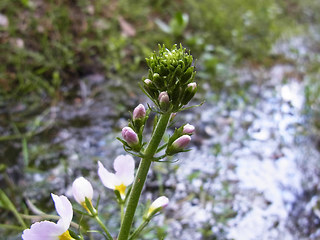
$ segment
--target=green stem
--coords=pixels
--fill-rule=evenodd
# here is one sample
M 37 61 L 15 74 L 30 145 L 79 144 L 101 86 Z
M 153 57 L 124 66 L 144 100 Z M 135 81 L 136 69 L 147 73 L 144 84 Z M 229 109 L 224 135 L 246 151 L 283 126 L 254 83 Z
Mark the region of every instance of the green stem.
M 154 130 L 149 143 L 145 150 L 144 155 L 145 157 L 141 159 L 139 166 L 129 197 L 126 211 L 123 220 L 121 224 L 118 240 L 127 240 L 129 235 L 134 216 L 137 205 L 149 170 L 153 157 L 156 152 L 168 125 L 171 113 L 162 114 Z
M 107 236 L 108 238 L 106 239 L 110 240 L 113 240 L 113 238 L 109 232 L 106 227 L 102 222 L 98 215 L 94 216 L 94 218 L 103 230 Z
M 0 229 L 6 229 L 11 230 L 22 231 L 26 228 L 20 226 L 12 225 L 4 224 L 0 224 Z
M 120 208 L 121 214 L 121 223 L 123 221 L 124 213 L 124 203 L 120 203 L 120 206 L 121 210 Z
M 140 232 L 147 226 L 150 221 L 149 217 L 148 219 L 144 220 L 141 225 L 137 228 L 129 238 L 129 240 L 132 240 L 139 236 Z

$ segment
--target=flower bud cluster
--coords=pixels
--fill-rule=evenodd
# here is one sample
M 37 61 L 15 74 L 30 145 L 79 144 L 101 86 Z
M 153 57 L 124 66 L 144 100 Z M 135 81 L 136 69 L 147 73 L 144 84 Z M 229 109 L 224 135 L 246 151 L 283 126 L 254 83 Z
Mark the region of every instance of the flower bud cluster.
M 149 114 L 149 110 L 148 113 L 145 108 L 142 104 L 139 104 L 134 110 L 132 116 L 132 121 L 131 119 L 128 125 L 128 126 L 123 128 L 122 131 L 122 136 L 124 140 L 124 141 L 121 142 L 130 150 L 134 150 L 133 151 L 139 152 L 142 146 L 142 134 L 146 120 L 147 120 Z
M 169 139 L 166 151 L 166 155 L 173 155 L 179 152 L 188 151 L 184 149 L 189 143 L 191 140 L 191 136 L 194 132 L 195 130 L 194 126 L 189 124 L 186 124 L 182 126 L 181 127 L 177 129 L 176 128 L 174 133 Z
M 197 84 L 193 82 L 195 74 L 194 67 L 192 66 L 193 58 L 180 44 L 180 48 L 178 48 L 175 44 L 171 50 L 164 47 L 159 46 L 159 53 L 153 53 L 151 57 L 146 59 L 149 69 L 149 73 L 148 78 L 143 81 L 143 87 L 148 96 L 157 104 L 161 111 L 165 112 L 169 110 L 176 112 L 189 102 L 195 94 L 197 90 Z

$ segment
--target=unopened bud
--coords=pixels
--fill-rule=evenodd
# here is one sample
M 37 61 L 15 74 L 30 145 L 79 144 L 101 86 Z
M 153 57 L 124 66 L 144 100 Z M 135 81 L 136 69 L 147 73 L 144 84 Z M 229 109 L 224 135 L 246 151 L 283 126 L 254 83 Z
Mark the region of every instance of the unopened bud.
M 141 104 L 140 104 L 134 109 L 133 114 L 133 121 L 137 120 L 138 119 L 144 119 L 146 115 L 146 111 L 144 106 Z
M 150 96 L 150 97 L 154 99 L 155 97 L 156 99 L 158 95 L 158 91 L 151 80 L 150 79 L 146 79 L 142 82 L 144 82 L 144 88 L 146 91 Z
M 83 177 L 80 177 L 75 180 L 74 181 L 72 185 L 72 192 L 75 199 L 79 204 L 83 205 L 85 202 L 85 198 L 88 198 L 91 202 L 93 195 L 93 189 L 91 184 L 88 180 Z
M 188 84 L 183 97 L 181 103 L 185 105 L 193 98 L 197 90 L 197 84 L 194 82 Z
M 80 177 L 75 180 L 74 181 L 72 185 L 72 192 L 75 199 L 80 205 L 88 211 L 88 213 L 92 214 L 96 211 L 92 205 L 93 189 L 91 184 L 88 180 L 83 177 Z
M 188 135 L 182 135 L 182 136 L 176 139 L 171 145 L 170 147 L 169 145 L 166 151 L 166 154 L 170 156 L 180 152 L 184 150 L 184 148 L 188 145 L 191 140 L 191 137 Z
M 168 205 L 169 201 L 168 197 L 162 196 L 158 198 L 150 205 L 147 215 L 147 217 L 149 217 L 153 215 Z
M 191 87 L 192 92 L 193 91 L 197 88 L 197 84 L 194 82 L 190 83 L 186 86 L 189 88 Z
M 187 124 L 185 126 L 184 124 L 183 130 L 183 134 L 189 134 L 190 135 L 194 133 L 195 129 L 195 127 L 193 125 Z
M 144 82 L 146 85 L 150 86 L 152 83 L 153 82 L 149 79 L 145 79 Z
M 153 76 L 153 82 L 158 89 L 162 89 L 164 86 L 164 82 L 160 75 L 158 73 L 154 73 Z
M 139 146 L 139 141 L 138 136 L 134 131 L 132 128 L 128 127 L 124 127 L 122 130 L 122 136 L 125 141 L 126 141 L 129 146 L 133 148 L 137 148 L 138 144 Z
M 165 90 L 163 93 L 162 91 L 159 95 L 159 98 L 158 98 L 161 110 L 165 110 L 164 111 L 168 110 L 170 102 L 168 93 Z
M 182 136 L 177 139 L 172 143 L 172 147 L 175 147 L 173 148 L 181 150 L 183 149 L 188 145 L 191 140 L 191 137 L 188 135 L 184 135 Z
M 159 102 L 165 102 L 169 103 L 169 98 L 168 93 L 164 91 L 165 92 L 161 92 L 159 95 Z

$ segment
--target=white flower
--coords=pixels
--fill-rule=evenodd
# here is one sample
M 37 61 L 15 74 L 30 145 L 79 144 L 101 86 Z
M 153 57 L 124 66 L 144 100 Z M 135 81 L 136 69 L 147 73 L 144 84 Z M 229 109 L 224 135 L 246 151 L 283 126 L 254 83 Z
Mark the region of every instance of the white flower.
M 83 177 L 80 177 L 75 180 L 74 181 L 72 185 L 72 192 L 75 199 L 78 203 L 85 206 L 85 198 L 86 198 L 91 201 L 93 196 L 93 189 L 91 184 L 88 180 Z
M 111 173 L 106 169 L 104 167 L 102 163 L 98 162 L 99 169 L 98 170 L 98 174 L 104 186 L 111 189 L 118 190 L 122 198 L 123 198 L 124 200 L 126 187 L 132 183 L 134 179 L 134 175 L 135 163 L 133 158 L 129 155 L 120 155 L 114 160 L 114 164 L 113 164 L 115 171 L 115 173 Z
M 31 225 L 30 229 L 23 230 L 22 239 L 24 240 L 71 240 L 73 239 L 70 235 L 68 230 L 73 216 L 73 211 L 72 206 L 70 202 L 64 195 L 58 196 L 54 194 L 51 194 L 53 200 L 55 205 L 56 210 L 60 217 L 59 221 L 57 223 L 46 221 L 37 222 Z
M 163 208 L 167 206 L 169 202 L 169 199 L 167 197 L 163 196 L 162 196 L 158 198 L 154 201 L 153 202 L 150 206 L 148 211 L 147 216 L 148 217 L 153 213 L 154 213 L 155 210 L 159 211 Z

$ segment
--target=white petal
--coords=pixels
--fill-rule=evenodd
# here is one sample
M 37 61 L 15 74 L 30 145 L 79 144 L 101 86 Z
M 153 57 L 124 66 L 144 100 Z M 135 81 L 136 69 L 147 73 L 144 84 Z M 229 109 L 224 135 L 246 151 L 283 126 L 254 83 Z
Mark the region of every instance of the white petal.
M 130 155 L 119 155 L 114 161 L 114 168 L 116 172 L 123 173 L 123 172 L 130 173 L 134 172 L 135 164 L 133 157 Z
M 86 196 L 89 200 L 92 200 L 93 194 L 93 189 L 91 184 L 88 180 L 83 177 L 79 177 L 74 181 L 72 185 L 72 189 L 73 195 L 76 201 L 80 204 L 81 204 L 86 201 L 85 200 Z
M 69 200 L 64 195 L 58 196 L 54 194 L 51 194 L 52 197 L 55 205 L 56 210 L 60 217 L 61 217 L 57 224 L 60 227 L 64 229 L 64 230 L 62 233 L 68 230 L 69 227 L 73 216 L 73 211 L 72 206 Z
M 41 222 L 37 222 L 31 225 L 30 229 L 27 229 L 23 231 L 22 238 L 24 240 L 58 240 L 60 235 L 61 235 L 65 232 L 58 225 L 52 222 L 48 221 L 43 221 Z
M 151 204 L 150 208 L 155 209 L 156 209 L 160 207 L 166 207 L 168 205 L 169 201 L 169 199 L 167 197 L 163 196 L 162 196 L 158 198 Z
M 121 155 L 117 157 L 114 162 L 114 170 L 115 168 L 117 179 L 118 177 L 125 186 L 126 186 L 130 185 L 133 181 L 134 179 L 134 175 L 135 163 L 133 158 L 129 155 Z
M 117 178 L 115 174 L 111 173 L 106 169 L 105 169 L 103 165 L 99 160 L 98 164 L 99 168 L 98 169 L 98 174 L 104 186 L 111 189 L 115 189 L 115 186 L 121 185 L 121 183 L 119 179 Z

